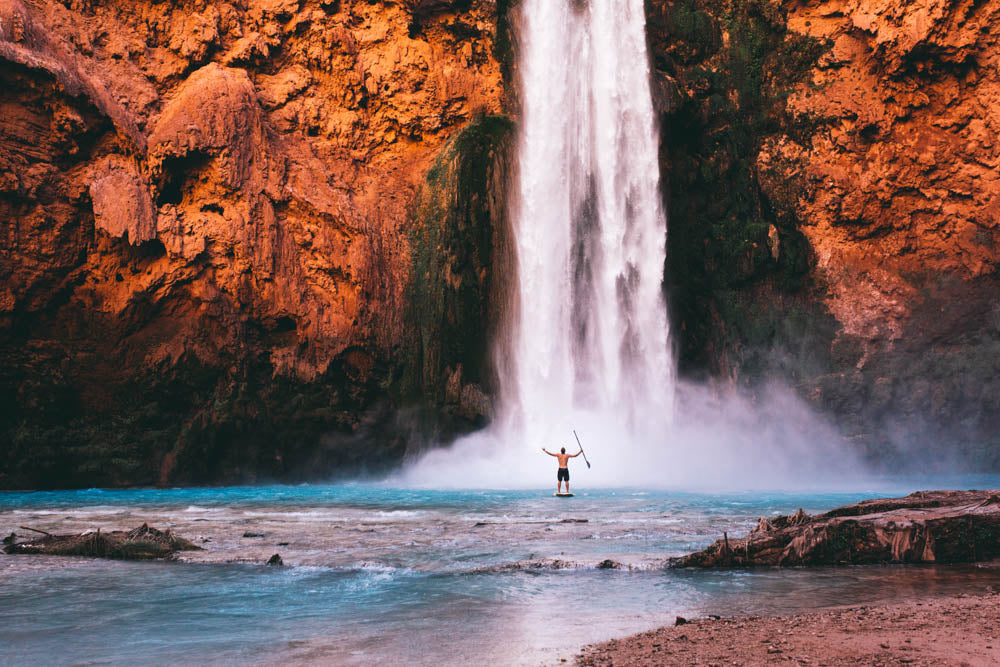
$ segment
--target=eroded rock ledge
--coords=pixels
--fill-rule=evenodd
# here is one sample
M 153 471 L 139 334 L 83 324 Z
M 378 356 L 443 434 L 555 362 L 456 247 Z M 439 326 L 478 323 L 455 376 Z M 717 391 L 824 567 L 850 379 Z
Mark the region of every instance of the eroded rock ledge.
M 759 525 L 744 538 L 722 538 L 704 550 L 670 561 L 670 567 L 730 568 L 734 567 L 900 563 L 967 563 L 991 560 L 1000 557 L 1000 490 L 972 491 L 919 491 L 902 498 L 874 499 L 838 508 L 817 516 L 806 515 L 801 509 L 794 515 L 760 519 Z

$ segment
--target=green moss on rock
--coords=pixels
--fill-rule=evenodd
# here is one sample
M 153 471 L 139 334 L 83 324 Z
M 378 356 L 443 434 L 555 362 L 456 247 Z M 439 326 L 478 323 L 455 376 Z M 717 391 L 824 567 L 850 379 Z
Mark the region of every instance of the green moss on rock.
M 508 95 L 516 89 L 515 75 L 516 69 L 516 55 L 514 25 L 514 14 L 517 10 L 519 0 L 496 0 L 496 34 L 494 40 L 494 57 L 500 65 L 505 90 Z
M 408 310 L 417 335 L 409 355 L 408 374 L 403 380 L 404 392 L 411 402 L 427 402 L 461 408 L 472 422 L 479 422 L 488 415 L 474 413 L 469 405 L 457 406 L 469 386 L 480 392 L 490 392 L 497 384 L 490 356 L 507 298 L 504 279 L 511 241 L 505 196 L 515 126 L 507 116 L 488 115 L 475 118 L 444 147 L 427 176 L 416 204 L 409 239 L 412 260 Z

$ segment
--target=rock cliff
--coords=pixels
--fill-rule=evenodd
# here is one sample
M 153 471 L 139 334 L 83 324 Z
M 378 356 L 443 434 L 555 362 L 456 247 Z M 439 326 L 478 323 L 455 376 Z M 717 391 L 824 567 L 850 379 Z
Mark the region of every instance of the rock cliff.
M 516 4 L 506 0 L 201 0 L 177 3 L 70 0 L 0 1 L 0 487 L 231 482 L 346 474 L 392 466 L 423 445 L 487 423 L 498 373 L 489 351 L 501 345 L 512 255 L 505 202 L 516 116 Z M 683 375 L 732 382 L 753 391 L 777 375 L 834 418 L 872 457 L 892 466 L 919 450 L 995 468 L 1000 464 L 1000 287 L 998 283 L 1000 2 L 965 0 L 650 0 L 646 3 L 653 81 L 662 129 L 661 168 L 669 185 L 668 286 Z
M 670 271 L 685 373 L 721 377 L 752 388 L 768 377 L 783 376 L 819 408 L 831 414 L 871 456 L 893 466 L 912 456 L 945 467 L 958 460 L 995 469 L 998 463 L 1000 315 L 1000 195 L 997 97 L 1000 93 L 1000 2 L 864 0 L 797 1 L 735 0 L 719 3 L 679 0 L 648 3 L 650 37 L 664 130 L 663 167 L 670 180 Z
M 505 87 L 496 51 L 510 40 L 494 2 L 271 0 L 173 3 L 3 0 L 0 4 L 0 248 L 0 438 L 0 487 L 239 481 L 393 465 L 405 454 L 410 418 L 393 417 L 402 406 L 445 406 L 423 421 L 443 429 L 468 428 L 488 416 L 489 402 L 470 354 L 423 360 L 413 342 L 411 294 L 415 279 L 437 284 L 440 275 L 414 276 L 410 238 L 441 221 L 413 214 L 431 168 L 464 127 L 503 113 Z M 490 236 L 496 209 L 481 215 L 488 191 L 465 203 L 468 233 Z M 470 168 L 479 179 L 494 168 L 482 159 Z M 462 313 L 467 328 L 488 312 Z M 459 259 L 452 268 L 453 280 L 469 269 Z

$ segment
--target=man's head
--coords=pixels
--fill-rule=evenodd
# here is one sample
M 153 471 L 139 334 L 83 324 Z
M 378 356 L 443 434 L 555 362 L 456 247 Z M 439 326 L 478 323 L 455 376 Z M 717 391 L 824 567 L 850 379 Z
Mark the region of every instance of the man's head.
M 565 447 L 562 447 L 561 449 L 561 453 L 565 454 Z

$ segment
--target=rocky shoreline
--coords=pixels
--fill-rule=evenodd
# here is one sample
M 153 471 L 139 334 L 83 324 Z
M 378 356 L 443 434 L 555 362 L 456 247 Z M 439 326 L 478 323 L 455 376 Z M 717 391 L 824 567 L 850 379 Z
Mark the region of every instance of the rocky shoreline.
M 801 509 L 794 515 L 760 519 L 758 526 L 743 538 L 730 538 L 727 534 L 706 549 L 670 561 L 670 567 L 727 568 L 736 567 L 869 564 L 886 563 L 967 563 L 987 561 L 1000 557 L 1000 490 L 971 491 L 920 491 L 901 498 L 873 499 L 838 508 L 816 516 L 807 515 Z
M 983 665 L 1000 663 L 1000 595 L 988 589 L 983 595 L 962 595 L 937 599 L 917 599 L 901 604 L 851 607 L 823 612 L 772 617 L 751 617 L 699 620 L 586 647 L 576 658 L 576 665 L 591 667 L 601 665 L 739 664 L 750 665 L 781 663 L 831 665 L 854 664 L 881 665 Z
M 940 598 L 928 595 L 899 604 L 852 607 L 821 612 L 769 617 L 750 616 L 729 618 L 715 616 L 691 622 L 678 616 L 675 625 L 586 647 L 576 658 L 576 665 L 720 664 L 734 661 L 749 665 L 791 662 L 798 664 L 904 664 L 935 665 L 1000 664 L 1000 596 L 991 586 L 971 584 L 969 594 Z M 724 536 L 706 549 L 668 561 L 671 568 L 745 568 L 765 566 L 817 566 L 892 563 L 967 563 L 991 561 L 1000 557 L 1000 491 L 919 491 L 901 498 L 871 499 L 810 517 L 800 509 L 796 514 L 762 519 L 745 538 Z

